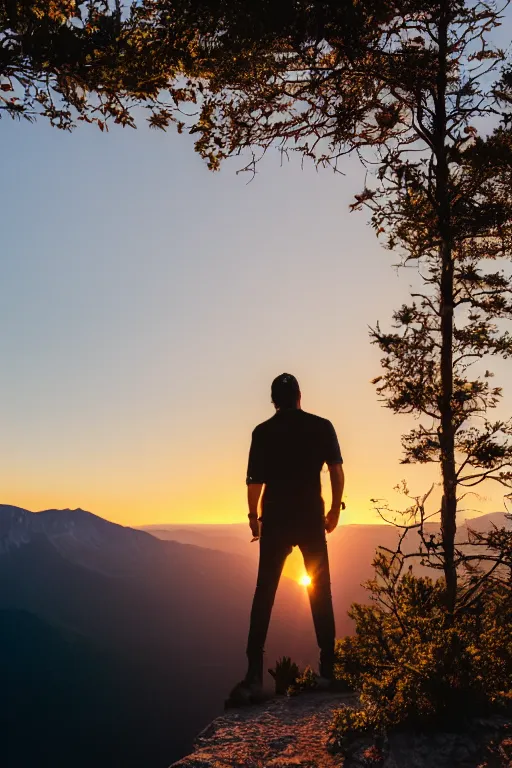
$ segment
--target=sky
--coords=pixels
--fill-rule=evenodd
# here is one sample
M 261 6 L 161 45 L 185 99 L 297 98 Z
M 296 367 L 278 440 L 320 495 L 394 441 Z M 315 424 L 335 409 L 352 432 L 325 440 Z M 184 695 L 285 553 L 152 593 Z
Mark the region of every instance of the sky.
M 33 125 L 0 120 L 4 151 L 0 189 L 2 247 L 0 263 L 0 489 L 0 502 L 35 510 L 81 507 L 120 524 L 244 522 L 247 515 L 245 477 L 251 430 L 271 415 L 270 382 L 282 371 L 295 374 L 301 385 L 304 409 L 330 419 L 337 431 L 345 463 L 347 508 L 343 523 L 378 523 L 370 498 L 395 498 L 392 489 L 404 477 L 415 494 L 427 490 L 434 475 L 428 469 L 400 467 L 400 435 L 412 421 L 394 415 L 379 403 L 370 380 L 379 374 L 380 350 L 370 345 L 367 328 L 379 319 L 385 326 L 393 310 L 406 300 L 412 274 L 391 268 L 396 258 L 380 246 L 363 213 L 348 213 L 353 196 L 364 184 L 363 172 L 355 161 L 346 163 L 344 176 L 301 166 L 298 158 L 282 165 L 278 153 L 268 155 L 254 180 L 235 171 L 243 164 L 232 160 L 214 175 L 194 153 L 191 137 L 151 131 L 142 123 L 137 131 L 113 127 L 108 134 L 86 125 L 69 134 L 53 129 L 42 120 Z M 502 509 L 500 493 L 470 502 L 475 512 Z M 498 366 L 498 383 L 512 384 L 509 367 Z

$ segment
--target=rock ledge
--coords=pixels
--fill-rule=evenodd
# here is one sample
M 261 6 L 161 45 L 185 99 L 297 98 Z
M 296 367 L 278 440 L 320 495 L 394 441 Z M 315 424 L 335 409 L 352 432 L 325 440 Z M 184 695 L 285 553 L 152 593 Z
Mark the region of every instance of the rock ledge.
M 324 692 L 314 692 L 293 697 L 277 697 L 258 706 L 237 709 L 217 718 L 197 736 L 193 753 L 174 764 L 171 768 L 334 768 L 344 764 L 341 758 L 330 754 L 327 750 L 329 727 L 334 711 L 343 704 L 355 704 L 356 695 Z
M 173 764 L 172 768 L 341 768 L 490 768 L 512 768 L 512 722 L 503 718 L 478 719 L 469 733 L 393 733 L 378 750 L 370 736 L 356 739 L 346 755 L 333 754 L 328 748 L 330 726 L 334 711 L 343 705 L 354 706 L 357 702 L 356 695 L 324 692 L 302 693 L 296 697 L 276 697 L 258 706 L 235 709 L 217 718 L 197 736 L 192 753 Z

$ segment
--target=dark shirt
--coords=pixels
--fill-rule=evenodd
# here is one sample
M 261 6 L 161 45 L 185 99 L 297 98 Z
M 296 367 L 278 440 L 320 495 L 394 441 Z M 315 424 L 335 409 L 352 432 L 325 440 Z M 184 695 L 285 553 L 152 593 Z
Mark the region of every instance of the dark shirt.
M 265 487 L 262 506 L 264 523 L 270 518 L 287 523 L 300 517 L 323 514 L 320 474 L 324 462 L 329 465 L 343 463 L 336 432 L 330 421 L 299 409 L 282 409 L 253 430 L 247 473 L 247 484 L 264 483 Z

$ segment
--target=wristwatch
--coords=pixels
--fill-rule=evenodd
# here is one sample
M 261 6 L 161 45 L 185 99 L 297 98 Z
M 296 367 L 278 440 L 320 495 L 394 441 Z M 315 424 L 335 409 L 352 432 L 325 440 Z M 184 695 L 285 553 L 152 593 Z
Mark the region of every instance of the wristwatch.
M 345 510 L 346 508 L 345 502 L 342 501 L 341 504 L 341 510 Z

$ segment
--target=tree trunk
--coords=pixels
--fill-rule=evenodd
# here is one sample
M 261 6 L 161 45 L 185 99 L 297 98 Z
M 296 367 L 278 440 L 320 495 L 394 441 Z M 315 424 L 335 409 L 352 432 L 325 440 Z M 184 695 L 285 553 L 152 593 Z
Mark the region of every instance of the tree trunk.
M 434 149 L 436 160 L 436 202 L 440 243 L 439 252 L 441 270 L 440 287 L 440 320 L 441 342 L 440 373 L 441 383 L 439 436 L 440 440 L 443 489 L 441 516 L 441 528 L 444 559 L 443 563 L 446 586 L 447 621 L 451 622 L 455 607 L 457 587 L 457 576 L 454 560 L 454 545 L 456 530 L 457 492 L 457 480 L 455 460 L 455 429 L 453 407 L 453 336 L 454 310 L 454 270 L 451 227 L 451 209 L 447 141 L 446 98 L 448 53 L 449 3 L 445 1 L 442 6 L 438 30 L 439 38 L 439 61 L 435 110 Z

